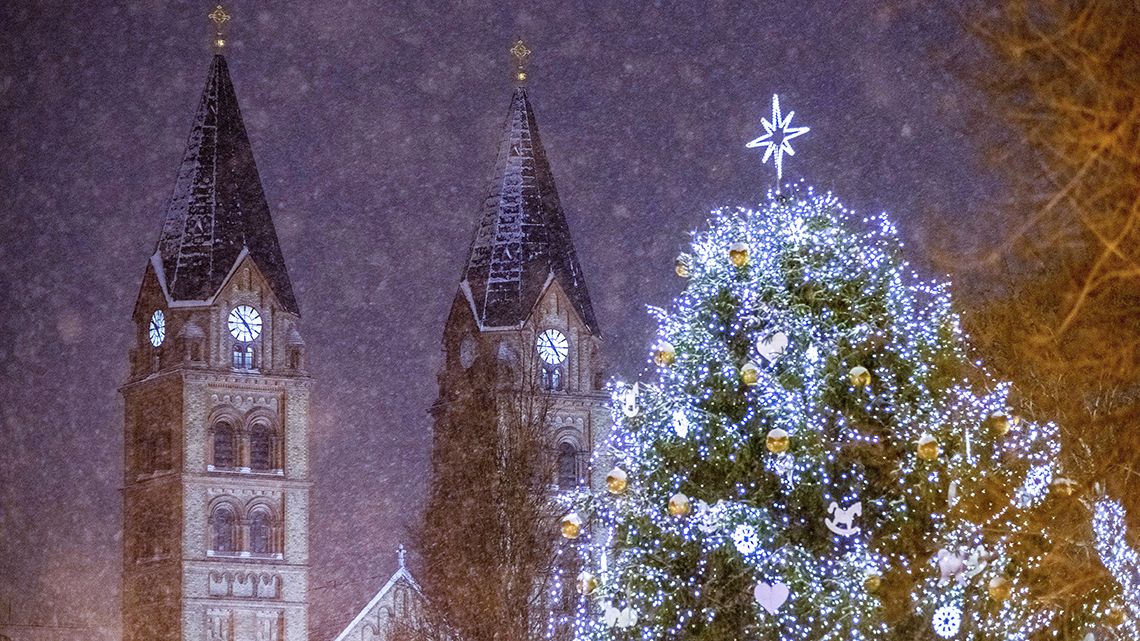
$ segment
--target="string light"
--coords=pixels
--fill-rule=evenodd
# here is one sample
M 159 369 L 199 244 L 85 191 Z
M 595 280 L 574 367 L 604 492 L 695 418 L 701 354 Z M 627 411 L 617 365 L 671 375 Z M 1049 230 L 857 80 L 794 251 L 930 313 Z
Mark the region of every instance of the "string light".
M 580 598 L 572 619 L 576 639 L 606 640 L 636 615 L 636 637 L 644 641 L 687 638 L 696 635 L 788 641 L 842 641 L 886 638 L 890 630 L 878 592 L 881 586 L 908 589 L 915 616 L 937 635 L 967 641 L 1021 640 L 1063 627 L 1083 630 L 1098 625 L 1110 610 L 1105 601 L 1068 613 L 1036 603 L 1027 585 L 1044 554 L 1024 543 L 1031 532 L 1029 516 L 1049 499 L 1050 482 L 1060 473 L 1058 428 L 1051 423 L 1013 422 L 1005 430 L 992 429 L 991 416 L 1012 416 L 1009 384 L 991 380 L 972 355 L 950 301 L 949 283 L 919 280 L 902 259 L 897 230 L 885 215 L 858 217 L 832 197 L 801 185 L 788 194 L 772 194 L 758 208 L 717 209 L 686 251 L 686 287 L 670 307 L 649 309 L 659 328 L 647 363 L 668 343 L 676 359 L 652 369 L 654 379 L 612 386 L 614 427 L 605 447 L 594 454 L 600 470 L 619 465 L 629 476 L 624 493 L 576 494 L 561 507 L 586 516 L 585 533 L 565 550 L 599 579 L 596 591 Z M 1116 511 L 1098 508 L 1099 526 L 1109 536 L 1100 547 L 1122 573 L 1136 572 L 1138 560 L 1117 533 Z M 993 486 L 1008 488 L 1011 501 L 972 513 L 969 506 L 986 505 Z M 914 446 L 926 434 L 938 443 L 937 457 L 923 459 Z M 1127 597 L 1140 604 L 1140 578 L 1124 584 Z M 765 438 L 774 431 L 788 442 L 769 450 Z M 987 590 L 995 580 L 1004 587 L 998 604 Z M 676 496 L 686 496 L 688 510 L 668 509 Z M 750 363 L 755 377 L 742 382 L 741 367 Z M 858 367 L 869 374 L 855 382 L 849 373 Z M 942 559 L 924 550 L 946 550 Z

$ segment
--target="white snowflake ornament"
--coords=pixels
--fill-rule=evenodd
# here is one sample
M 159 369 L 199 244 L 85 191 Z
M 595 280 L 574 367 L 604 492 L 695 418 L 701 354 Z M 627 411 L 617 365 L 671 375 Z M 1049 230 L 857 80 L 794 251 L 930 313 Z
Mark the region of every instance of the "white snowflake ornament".
M 732 536 L 734 544 L 737 549 L 741 554 L 748 555 L 756 551 L 759 544 L 757 533 L 753 526 L 746 524 L 738 524 L 734 530 Z
M 941 607 L 935 611 L 932 622 L 932 626 L 936 634 L 947 639 L 952 638 L 958 634 L 960 630 L 962 618 L 962 612 L 959 607 L 952 605 L 947 605 Z

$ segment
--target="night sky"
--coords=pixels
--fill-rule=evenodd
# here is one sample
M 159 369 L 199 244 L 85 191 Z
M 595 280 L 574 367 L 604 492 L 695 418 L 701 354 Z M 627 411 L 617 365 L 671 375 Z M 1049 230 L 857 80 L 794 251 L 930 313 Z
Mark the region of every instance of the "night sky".
M 232 15 L 227 58 L 301 310 L 310 366 L 317 382 L 312 418 L 315 465 L 311 621 L 315 639 L 331 639 L 394 570 L 396 542 L 409 539 L 425 493 L 429 438 L 428 408 L 435 396 L 441 332 L 486 188 L 512 87 L 508 47 L 521 35 L 532 50 L 530 94 L 616 376 L 637 376 L 653 333 L 644 305 L 667 304 L 683 285 L 672 273 L 673 258 L 713 206 L 756 203 L 772 183 L 773 170 L 743 144 L 759 135 L 774 92 L 811 132 L 797 140 L 784 174 L 833 191 L 856 211 L 892 213 L 906 237 L 912 262 L 929 275 L 929 240 L 950 224 L 983 224 L 996 190 L 968 128 L 984 127 L 975 98 L 952 68 L 968 41 L 951 7 L 916 1 L 884 9 L 879 1 L 707 3 L 707 8 L 553 0 L 510 3 L 227 2 Z M 118 629 L 123 405 L 116 389 L 126 376 L 133 306 L 210 64 L 208 2 L 103 3 L 18 1 L 0 5 L 0 178 L 0 369 L 0 611 L 8 604 L 15 620 L 56 618 Z

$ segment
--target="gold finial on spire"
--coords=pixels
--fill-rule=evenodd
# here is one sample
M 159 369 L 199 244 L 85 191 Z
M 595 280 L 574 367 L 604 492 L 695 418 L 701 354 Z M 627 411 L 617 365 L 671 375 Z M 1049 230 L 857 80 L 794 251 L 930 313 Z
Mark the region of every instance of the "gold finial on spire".
M 218 4 L 212 12 L 207 16 L 214 25 L 215 29 L 213 44 L 214 48 L 217 53 L 221 53 L 226 44 L 224 36 L 224 31 L 225 25 L 231 20 L 231 15 L 227 13 L 222 5 Z
M 525 45 L 523 40 L 519 39 L 509 51 L 516 59 L 515 81 L 519 83 L 525 83 L 527 76 L 526 70 L 527 62 L 531 52 Z

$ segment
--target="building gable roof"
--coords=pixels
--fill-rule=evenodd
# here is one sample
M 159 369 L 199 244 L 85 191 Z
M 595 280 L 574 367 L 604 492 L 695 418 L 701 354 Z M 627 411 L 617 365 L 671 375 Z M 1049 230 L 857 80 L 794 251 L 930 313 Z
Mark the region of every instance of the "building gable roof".
M 337 636 L 334 641 L 348 641 L 354 631 L 358 629 L 365 620 L 374 615 L 387 598 L 399 584 L 404 583 L 414 590 L 417 595 L 422 595 L 422 590 L 406 566 L 405 558 L 406 553 L 402 544 L 398 549 L 398 568 L 370 601 Z
M 212 60 L 206 85 L 194 121 L 173 192 L 166 210 L 156 253 L 168 294 L 172 301 L 206 301 L 216 294 L 243 253 L 247 253 L 265 276 L 280 303 L 288 312 L 299 312 L 225 59 L 220 53 Z
M 518 86 L 514 91 L 489 190 L 480 210 L 479 221 L 460 284 L 468 293 L 480 327 L 517 327 L 523 324 L 551 276 L 559 281 L 577 312 L 592 333 L 599 333 L 591 302 L 555 186 L 553 175 L 540 139 L 536 121 L 525 86 Z

